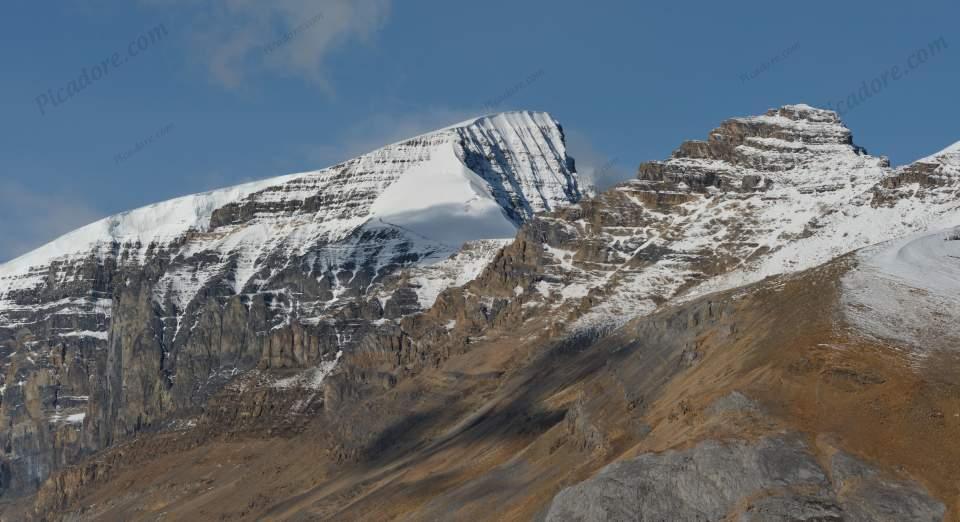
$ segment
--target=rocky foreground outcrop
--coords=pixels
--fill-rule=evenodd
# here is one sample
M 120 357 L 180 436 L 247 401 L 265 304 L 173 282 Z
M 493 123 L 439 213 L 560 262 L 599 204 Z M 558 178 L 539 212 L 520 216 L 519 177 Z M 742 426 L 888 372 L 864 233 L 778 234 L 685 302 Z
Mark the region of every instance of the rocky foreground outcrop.
M 740 441 L 730 442 L 706 441 L 688 450 L 649 454 L 607 466 L 591 479 L 561 491 L 553 500 L 543 520 L 547 522 L 572 522 L 634 520 L 667 520 L 679 522 L 693 522 L 706 520 L 769 521 L 826 521 L 872 522 L 884 520 L 941 521 L 945 513 L 944 505 L 932 498 L 918 484 L 883 478 L 876 470 L 844 452 L 837 451 L 829 461 L 829 472 L 824 469 L 802 442 L 794 438 L 776 437 L 750 442 Z

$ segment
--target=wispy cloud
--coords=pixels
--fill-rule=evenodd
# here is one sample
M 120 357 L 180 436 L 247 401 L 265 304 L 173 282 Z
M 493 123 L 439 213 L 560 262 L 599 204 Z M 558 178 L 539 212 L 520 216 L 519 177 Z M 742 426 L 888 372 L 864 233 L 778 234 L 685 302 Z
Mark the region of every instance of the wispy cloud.
M 331 85 L 324 70 L 328 54 L 349 41 L 369 41 L 388 19 L 392 0 L 283 0 L 266 2 L 259 0 L 238 0 L 198 3 L 187 0 L 146 0 L 154 4 L 183 3 L 191 12 L 195 26 L 193 43 L 199 57 L 204 63 L 214 81 L 228 88 L 238 88 L 250 79 L 264 73 L 276 73 L 303 78 L 330 91 Z
M 42 192 L 34 191 L 15 181 L 1 180 L 0 185 L 0 232 L 0 263 L 12 259 L 46 243 L 65 233 L 103 217 L 103 213 L 73 195 L 62 190 L 58 191 Z
M 592 187 L 597 191 L 602 191 L 617 183 L 627 180 L 632 176 L 631 172 L 622 165 L 618 158 L 605 155 L 597 149 L 588 135 L 584 133 L 565 126 L 565 130 L 568 154 L 575 159 L 577 171 L 584 185 Z

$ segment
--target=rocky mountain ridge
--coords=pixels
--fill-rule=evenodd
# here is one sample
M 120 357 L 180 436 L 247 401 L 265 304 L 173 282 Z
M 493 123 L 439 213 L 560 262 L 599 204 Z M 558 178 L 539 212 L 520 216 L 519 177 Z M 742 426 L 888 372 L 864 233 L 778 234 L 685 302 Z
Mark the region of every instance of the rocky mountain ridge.
M 794 105 L 772 110 L 761 116 L 728 120 L 710 134 L 708 142 L 685 142 L 669 159 L 641 164 L 637 178 L 576 204 L 542 216 L 523 227 L 518 236 L 465 291 L 484 299 L 503 298 L 529 315 L 540 306 L 572 321 L 573 329 L 612 328 L 633 317 L 650 312 L 673 298 L 685 299 L 754 282 L 770 276 L 807 269 L 854 250 L 914 232 L 948 227 L 960 221 L 960 168 L 953 147 L 907 166 L 891 170 L 886 158 L 870 156 L 852 141 L 852 136 L 834 112 Z M 900 184 L 890 180 L 905 179 L 920 169 L 934 171 L 936 182 Z

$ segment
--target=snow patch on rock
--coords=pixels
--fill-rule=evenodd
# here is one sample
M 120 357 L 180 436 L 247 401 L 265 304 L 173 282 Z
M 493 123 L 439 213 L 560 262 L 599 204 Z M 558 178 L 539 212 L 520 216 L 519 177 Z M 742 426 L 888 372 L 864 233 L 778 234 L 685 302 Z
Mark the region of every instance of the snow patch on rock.
M 327 361 L 322 361 L 318 366 L 303 371 L 293 376 L 276 380 L 271 386 L 278 389 L 288 389 L 299 388 L 317 390 L 322 389 L 322 384 L 325 378 L 334 372 L 343 354 L 343 351 L 338 351 L 333 360 Z

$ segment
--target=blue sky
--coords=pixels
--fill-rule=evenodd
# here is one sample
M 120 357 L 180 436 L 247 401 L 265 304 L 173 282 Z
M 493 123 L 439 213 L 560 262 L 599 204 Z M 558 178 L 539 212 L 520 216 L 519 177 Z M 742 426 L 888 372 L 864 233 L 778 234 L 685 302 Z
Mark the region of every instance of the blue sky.
M 843 117 L 858 143 L 900 165 L 959 141 L 960 5 L 956 2 L 680 2 L 485 1 L 481 2 L 362 0 L 235 1 L 229 2 L 173 0 L 110 2 L 77 0 L 66 2 L 16 2 L 6 6 L 1 21 L 3 78 L 0 87 L 0 260 L 9 259 L 96 218 L 168 198 L 274 175 L 320 168 L 384 144 L 495 109 L 547 110 L 563 123 L 582 172 L 606 165 L 599 181 L 603 185 L 631 176 L 639 162 L 666 157 L 684 139 L 702 138 L 724 118 L 758 113 L 786 103 L 835 104 L 886 73 L 887 83 Z M 937 40 L 942 44 L 922 62 L 911 58 Z M 906 68 L 916 66 L 896 80 L 890 80 L 892 67 Z M 87 85 L 73 93 L 86 67 Z

